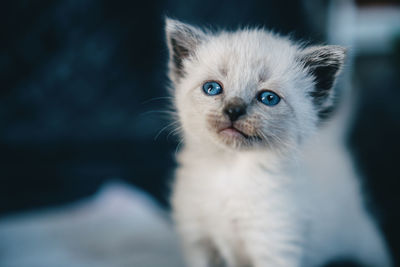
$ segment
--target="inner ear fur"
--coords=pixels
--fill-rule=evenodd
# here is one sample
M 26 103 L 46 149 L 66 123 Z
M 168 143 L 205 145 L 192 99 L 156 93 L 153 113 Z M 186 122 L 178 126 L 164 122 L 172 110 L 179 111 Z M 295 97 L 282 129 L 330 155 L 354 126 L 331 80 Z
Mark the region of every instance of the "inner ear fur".
M 166 30 L 167 43 L 169 51 L 169 61 L 170 77 L 172 81 L 176 82 L 184 76 L 183 61 L 188 58 L 192 55 L 197 47 L 206 37 L 205 33 L 202 30 L 188 24 L 179 21 L 174 19 L 166 18 L 166 25 L 165 32 Z
M 303 65 L 314 79 L 314 89 L 309 93 L 313 100 L 315 106 L 318 111 L 321 118 L 327 117 L 334 108 L 335 105 L 333 89 L 335 81 L 343 66 L 346 54 L 346 48 L 340 46 L 330 45 L 325 46 L 313 46 L 303 49 L 299 55 L 299 59 Z

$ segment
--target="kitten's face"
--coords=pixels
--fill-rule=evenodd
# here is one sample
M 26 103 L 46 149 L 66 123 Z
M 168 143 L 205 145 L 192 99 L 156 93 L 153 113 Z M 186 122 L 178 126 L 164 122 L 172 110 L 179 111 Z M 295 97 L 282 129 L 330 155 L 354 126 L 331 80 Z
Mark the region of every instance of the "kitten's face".
M 170 66 L 170 74 L 175 86 L 175 102 L 180 120 L 186 139 L 201 144 L 209 143 L 235 149 L 261 149 L 286 150 L 293 147 L 313 130 L 316 125 L 318 114 L 315 104 L 315 100 L 310 94 L 315 88 L 314 78 L 308 72 L 299 58 L 300 52 L 298 48 L 288 40 L 259 30 L 249 31 L 240 31 L 233 33 L 222 33 L 215 35 L 208 35 L 193 28 L 185 29 L 185 34 L 192 30 L 189 36 L 191 43 L 189 47 L 175 46 L 177 41 L 173 39 L 170 44 L 172 51 Z M 177 53 L 180 57 L 174 57 Z

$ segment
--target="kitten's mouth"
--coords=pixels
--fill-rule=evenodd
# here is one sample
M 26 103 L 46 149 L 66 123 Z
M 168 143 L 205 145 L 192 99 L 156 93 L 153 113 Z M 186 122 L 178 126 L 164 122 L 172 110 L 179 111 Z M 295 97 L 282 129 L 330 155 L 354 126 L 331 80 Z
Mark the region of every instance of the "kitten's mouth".
M 219 131 L 219 133 L 225 136 L 229 137 L 238 138 L 243 138 L 248 139 L 251 137 L 247 135 L 233 126 L 229 126 L 229 127 L 223 129 Z
M 263 139 L 259 136 L 255 130 L 253 125 L 248 122 L 234 122 L 234 123 L 226 121 L 219 120 L 214 121 L 215 125 L 213 128 L 216 129 L 216 132 L 220 140 L 224 143 L 230 146 L 239 147 L 248 147 L 252 145 L 263 141 Z

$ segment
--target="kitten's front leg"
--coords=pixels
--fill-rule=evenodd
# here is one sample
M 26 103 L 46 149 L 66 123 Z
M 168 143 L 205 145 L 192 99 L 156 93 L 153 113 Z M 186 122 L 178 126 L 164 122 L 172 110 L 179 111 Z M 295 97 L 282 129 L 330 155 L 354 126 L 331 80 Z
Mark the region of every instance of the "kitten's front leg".
M 212 243 L 205 239 L 203 240 L 199 240 L 193 241 L 185 240 L 183 243 L 184 247 L 184 251 L 187 264 L 188 267 L 210 267 L 219 266 L 220 259 L 218 256 L 216 248 L 210 244 Z
M 245 247 L 251 267 L 300 267 L 303 259 L 306 238 L 305 233 L 307 223 L 291 200 L 285 198 L 281 195 L 279 201 L 259 201 L 253 204 L 257 212 L 248 215 L 247 219 L 240 226 Z M 272 199 L 278 200 L 278 196 Z
M 265 231 L 254 231 L 253 233 L 249 233 L 245 242 L 250 260 L 250 266 L 255 267 L 300 267 L 302 261 L 303 249 L 301 240 L 297 233 L 292 233 L 288 235 L 285 231 L 281 232 L 280 229 L 270 229 L 271 232 L 267 235 Z

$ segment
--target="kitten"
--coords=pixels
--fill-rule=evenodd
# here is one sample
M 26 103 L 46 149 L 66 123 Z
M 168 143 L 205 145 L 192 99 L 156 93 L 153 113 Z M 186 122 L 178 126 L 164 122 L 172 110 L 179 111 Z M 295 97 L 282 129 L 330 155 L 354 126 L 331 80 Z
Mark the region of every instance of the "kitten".
M 208 32 L 172 19 L 166 19 L 167 41 L 170 55 L 169 66 L 169 76 L 173 86 L 174 104 L 182 131 L 183 145 L 177 157 L 178 163 L 172 198 L 174 218 L 181 236 L 187 262 L 190 267 L 225 266 L 250 266 L 254 267 L 279 266 L 320 266 L 333 259 L 350 258 L 369 266 L 391 266 L 384 242 L 374 222 L 364 209 L 359 185 L 350 160 L 341 143 L 330 137 L 329 127 L 324 125 L 335 104 L 332 87 L 345 59 L 345 49 L 338 46 L 316 46 L 304 47 L 288 39 L 260 29 L 247 29 L 234 32 Z

